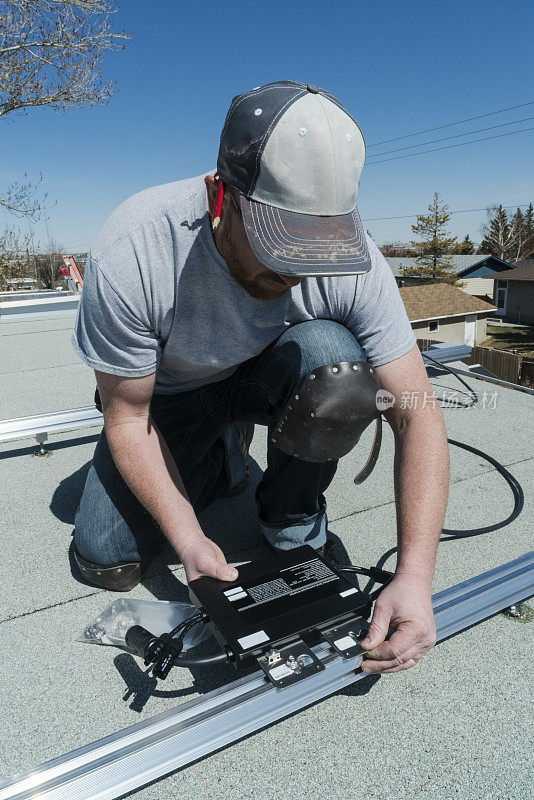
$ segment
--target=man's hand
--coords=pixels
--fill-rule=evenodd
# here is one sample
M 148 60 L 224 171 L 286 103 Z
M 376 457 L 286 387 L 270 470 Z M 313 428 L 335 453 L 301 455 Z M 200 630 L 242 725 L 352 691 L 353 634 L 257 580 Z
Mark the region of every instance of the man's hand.
M 362 647 L 366 652 L 362 668 L 362 672 L 387 674 L 404 670 L 414 666 L 419 659 L 434 646 L 436 639 L 436 631 L 430 592 L 427 588 L 422 588 L 417 578 L 398 574 L 380 594 L 376 601 L 368 635 L 362 642 Z M 396 628 L 389 640 L 385 641 L 389 627 Z
M 195 537 L 184 547 L 180 548 L 180 556 L 185 569 L 187 582 L 203 576 L 209 576 L 219 580 L 232 581 L 237 579 L 238 571 L 228 564 L 222 551 L 215 543 L 206 537 Z

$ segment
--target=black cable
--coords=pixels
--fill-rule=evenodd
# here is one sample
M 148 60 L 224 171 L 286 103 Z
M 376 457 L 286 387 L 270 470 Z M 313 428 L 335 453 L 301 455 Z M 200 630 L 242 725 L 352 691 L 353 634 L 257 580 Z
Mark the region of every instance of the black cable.
M 393 572 L 380 569 L 376 567 L 366 568 L 354 565 L 336 565 L 337 570 L 341 572 L 353 573 L 367 576 L 372 579 L 362 592 L 368 594 L 369 600 L 374 602 L 382 590 L 390 583 L 394 576 Z M 370 586 L 372 586 L 376 581 L 382 584 L 372 592 L 368 591 Z
M 373 153 L 372 156 L 380 156 L 405 150 L 425 146 L 431 144 L 471 135 L 480 132 L 484 132 L 498 128 L 517 124 L 534 119 L 533 116 L 521 119 L 486 127 L 481 129 L 476 129 L 468 132 L 445 137 L 443 137 L 425 142 L 421 142 L 415 145 L 407 146 L 377 153 Z
M 225 653 L 221 653 L 215 655 L 198 658 L 186 658 L 179 656 L 174 663 L 179 666 L 190 667 L 200 665 L 209 665 L 228 661 L 228 655 Z
M 520 483 L 504 465 L 483 451 L 468 444 L 447 438 L 448 443 L 472 453 L 491 464 L 499 474 L 503 477 L 510 488 L 514 497 L 514 507 L 510 515 L 500 522 L 478 528 L 461 530 L 443 528 L 439 543 L 480 535 L 500 529 L 512 523 L 522 512 L 524 505 L 524 493 Z M 461 377 L 446 365 L 436 360 L 424 353 L 423 358 L 431 361 L 441 368 L 455 377 L 468 390 L 475 400 L 475 405 L 478 400 L 478 395 Z M 376 566 L 381 569 L 389 558 L 397 551 L 397 547 L 393 547 L 381 556 Z
M 176 658 L 174 662 L 174 666 L 180 666 L 189 667 L 199 665 L 206 665 L 225 662 L 229 659 L 227 653 L 220 653 L 210 656 L 197 658 L 185 657 L 181 655 Z M 178 639 L 183 641 L 189 630 L 201 621 L 206 622 L 208 617 L 204 612 L 200 612 L 183 621 L 171 631 L 171 637 L 175 637 L 179 631 Z
M 534 131 L 534 127 L 530 127 L 525 129 L 481 138 L 462 143 L 458 143 L 428 150 L 415 153 L 396 156 L 386 159 L 380 159 L 376 161 L 367 161 L 367 167 L 377 164 L 387 162 L 393 160 L 398 160 L 421 155 L 468 145 L 474 143 L 491 140 L 497 138 L 501 138 L 523 132 Z
M 189 628 L 201 621 L 204 615 L 199 612 L 186 619 L 181 622 L 176 626 L 170 632 L 171 637 L 175 637 L 178 632 L 181 628 L 185 627 Z M 180 635 L 180 639 L 186 633 L 182 632 Z
M 362 218 L 362 222 L 379 221 L 397 219 L 402 219 L 415 218 L 419 216 L 419 214 L 410 214 L 404 215 L 390 216 L 378 218 Z M 468 213 L 482 211 L 486 211 L 487 207 L 483 208 L 467 209 L 447 212 L 451 215 L 462 213 Z M 522 204 L 515 204 L 502 206 L 503 209 L 518 208 L 528 208 L 529 204 L 524 203 Z M 9 335 L 15 335 L 14 333 Z
M 468 118 L 416 132 L 393 138 L 379 142 L 372 143 L 367 145 L 367 148 L 373 147 L 399 140 L 445 128 L 450 127 L 467 122 L 502 113 L 519 108 L 534 104 L 534 101 L 530 101 L 510 107 Z
M 450 444 L 459 447 L 480 457 L 489 462 L 502 476 L 510 487 L 514 496 L 514 508 L 511 514 L 507 518 L 500 522 L 478 528 L 465 530 L 446 529 L 442 529 L 442 533 L 447 535 L 446 540 L 442 537 L 441 541 L 447 541 L 453 539 L 459 539 L 482 534 L 497 530 L 509 524 L 515 520 L 523 510 L 524 502 L 524 494 L 520 483 L 501 463 L 484 452 L 470 445 L 451 439 L 446 439 Z
M 422 353 L 423 359 L 427 359 L 434 364 L 448 372 L 460 382 L 472 397 L 472 401 L 469 407 L 475 406 L 478 402 L 478 396 L 476 392 L 466 382 L 463 378 L 448 367 L 444 364 L 439 361 L 428 355 L 427 351 Z

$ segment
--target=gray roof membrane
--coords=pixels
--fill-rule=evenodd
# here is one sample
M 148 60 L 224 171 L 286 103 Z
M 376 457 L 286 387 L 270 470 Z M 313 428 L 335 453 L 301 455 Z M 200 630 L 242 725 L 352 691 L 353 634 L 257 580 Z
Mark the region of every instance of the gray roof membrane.
M 368 678 L 310 708 L 134 794 L 146 799 L 181 797 L 224 800 L 272 795 L 279 800 L 310 797 L 448 800 L 452 796 L 481 800 L 490 794 L 500 800 L 527 799 L 533 778 L 529 724 L 534 699 L 530 677 L 534 627 L 499 615 L 439 645 L 414 668 L 397 675 Z M 0 702 L 4 718 L 0 740 L 0 781 L 236 679 L 237 675 L 231 666 L 173 670 L 165 683 L 148 678 L 140 661 L 115 648 L 92 646 L 74 641 L 82 628 L 117 595 L 83 584 L 69 554 L 73 520 L 99 430 L 90 429 L 50 437 L 48 458 L 34 458 L 35 443 L 30 439 L 0 445 L 1 511 Z M 433 591 L 438 591 L 532 550 L 534 425 L 534 397 L 472 379 L 481 400 L 477 408 L 444 408 L 449 436 L 483 449 L 506 465 L 525 488 L 525 510 L 512 525 L 480 537 L 443 543 L 439 548 Z M 79 361 L 70 345 L 71 318 L 1 324 L 0 328 L 1 420 L 92 404 L 94 374 Z M 392 471 L 393 437 L 386 425 L 383 449 L 373 475 L 359 488 L 351 481 L 367 459 L 372 432 L 367 430 L 357 448 L 344 458 L 327 493 L 330 532 L 338 542 L 338 553 L 356 564 L 372 565 L 396 542 Z M 446 528 L 473 528 L 503 519 L 512 510 L 512 495 L 503 480 L 487 462 L 451 446 L 451 486 Z M 206 534 L 219 543 L 230 561 L 237 564 L 265 554 L 254 512 L 253 490 L 265 465 L 265 428 L 257 427 L 251 450 L 251 487 L 240 497 L 218 502 L 200 516 Z M 187 600 L 183 569 L 170 550 L 151 566 L 144 582 L 130 593 L 134 598 Z M 462 389 L 451 376 L 430 372 L 437 396 Z

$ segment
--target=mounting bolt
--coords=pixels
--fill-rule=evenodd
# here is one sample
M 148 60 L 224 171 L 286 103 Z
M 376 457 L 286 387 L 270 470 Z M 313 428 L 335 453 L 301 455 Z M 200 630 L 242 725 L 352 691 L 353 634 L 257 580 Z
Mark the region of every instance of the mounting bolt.
M 311 412 L 310 415 L 312 418 L 315 418 L 315 413 L 313 412 Z
M 354 371 L 358 371 L 358 366 L 354 364 L 352 367 L 352 368 Z
M 339 370 L 339 368 L 337 367 L 333 367 L 332 370 L 333 373 L 337 373 Z
M 39 450 L 33 453 L 34 456 L 39 457 L 45 457 L 49 455 L 49 451 L 44 447 L 44 443 L 48 438 L 47 432 L 42 432 L 35 435 L 36 440 L 39 445 Z
M 309 378 L 310 380 L 314 380 L 316 376 L 312 373 L 313 374 L 310 374 Z
M 534 621 L 534 609 L 524 602 L 519 602 L 513 604 L 502 612 L 505 616 L 509 617 L 517 621 L 526 623 Z

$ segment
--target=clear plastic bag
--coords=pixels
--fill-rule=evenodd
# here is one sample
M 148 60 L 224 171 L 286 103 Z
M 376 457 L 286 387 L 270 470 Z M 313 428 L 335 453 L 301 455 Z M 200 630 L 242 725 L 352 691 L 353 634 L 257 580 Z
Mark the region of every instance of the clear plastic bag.
M 83 642 L 104 645 L 110 645 L 126 648 L 125 637 L 127 630 L 134 625 L 139 625 L 158 636 L 173 629 L 176 625 L 192 616 L 197 610 L 192 604 L 180 602 L 166 601 L 151 601 L 120 598 L 103 609 L 96 619 L 86 626 L 76 640 Z M 209 630 L 205 624 L 199 623 L 190 629 L 183 639 L 184 644 L 183 651 L 188 650 L 208 638 Z

